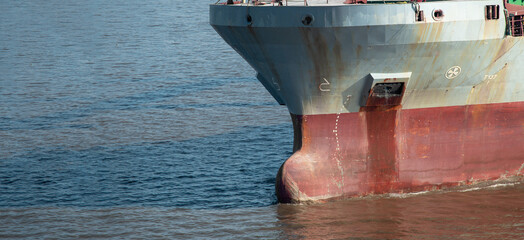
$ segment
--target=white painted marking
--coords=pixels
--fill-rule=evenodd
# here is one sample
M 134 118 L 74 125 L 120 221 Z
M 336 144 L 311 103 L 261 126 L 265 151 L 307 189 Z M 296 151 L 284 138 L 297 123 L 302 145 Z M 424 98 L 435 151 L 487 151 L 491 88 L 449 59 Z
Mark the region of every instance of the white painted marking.
M 453 79 L 457 77 L 461 72 L 461 67 L 459 66 L 454 66 L 449 69 L 448 70 L 445 75 L 446 78 L 449 79 Z
M 493 80 L 497 78 L 497 74 L 493 75 L 485 75 L 484 80 Z
M 325 78 L 323 78 L 324 82 L 325 83 L 321 83 L 319 86 L 319 90 L 323 92 L 328 92 L 330 91 L 329 86 L 330 86 L 330 82 Z
M 337 115 L 335 125 L 335 129 L 332 131 L 335 133 L 336 145 L 337 146 L 336 149 L 338 151 L 340 151 L 340 145 L 338 135 L 338 124 L 341 112 L 342 112 L 344 106 L 350 101 L 351 97 L 351 95 L 347 95 L 347 96 L 345 101 L 341 107 L 339 112 L 335 114 Z M 321 86 L 319 86 L 320 89 L 323 90 L 321 89 L 322 83 Z M 328 81 L 324 78 L 324 79 L 326 82 Z M 340 156 L 337 156 L 337 160 L 338 162 L 338 157 Z M 328 83 L 329 85 L 329 82 Z

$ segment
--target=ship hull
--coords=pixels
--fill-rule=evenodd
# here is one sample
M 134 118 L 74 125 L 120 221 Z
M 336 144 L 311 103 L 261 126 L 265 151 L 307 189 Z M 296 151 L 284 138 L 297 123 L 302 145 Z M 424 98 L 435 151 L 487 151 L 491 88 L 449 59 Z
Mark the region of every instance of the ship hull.
M 276 189 L 278 200 L 285 203 L 294 202 L 320 201 L 337 198 L 397 192 L 408 192 L 428 190 L 485 180 L 491 180 L 523 174 L 524 118 L 524 102 L 513 103 L 491 104 L 415 109 L 391 109 L 384 111 L 364 111 L 356 113 L 329 114 L 323 115 L 292 115 L 295 131 L 295 152 L 282 166 L 278 173 Z
M 487 6 L 504 6 L 501 0 L 479 1 L 439 1 L 418 3 L 374 4 L 272 7 L 211 5 L 210 24 L 258 73 L 257 78 L 278 102 L 286 105 L 292 117 L 295 132 L 294 153 L 281 167 L 277 176 L 276 191 L 279 202 L 323 201 L 329 199 L 395 192 L 410 192 L 520 175 L 524 164 L 524 71 L 519 60 L 524 56 L 524 38 L 507 35 L 508 21 L 502 17 L 494 19 L 486 17 Z M 417 19 L 414 10 L 419 7 L 425 13 L 440 11 L 445 17 Z M 503 7 L 498 10 L 498 16 L 505 16 Z M 312 22 L 303 21 L 309 17 Z

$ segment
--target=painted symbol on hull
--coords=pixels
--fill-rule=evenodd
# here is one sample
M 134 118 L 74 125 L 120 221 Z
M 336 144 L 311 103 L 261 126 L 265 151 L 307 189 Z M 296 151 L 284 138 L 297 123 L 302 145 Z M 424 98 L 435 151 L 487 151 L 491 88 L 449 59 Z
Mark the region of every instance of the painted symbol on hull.
M 497 74 L 493 74 L 495 75 L 485 75 L 484 80 L 493 80 L 497 78 Z
M 323 92 L 328 92 L 330 91 L 329 87 L 330 85 L 329 81 L 325 78 L 323 78 L 324 82 L 325 83 L 321 83 L 319 86 L 319 90 Z
M 461 68 L 458 66 L 454 66 L 452 67 L 447 71 L 445 75 L 447 79 L 453 79 L 457 77 L 461 72 Z

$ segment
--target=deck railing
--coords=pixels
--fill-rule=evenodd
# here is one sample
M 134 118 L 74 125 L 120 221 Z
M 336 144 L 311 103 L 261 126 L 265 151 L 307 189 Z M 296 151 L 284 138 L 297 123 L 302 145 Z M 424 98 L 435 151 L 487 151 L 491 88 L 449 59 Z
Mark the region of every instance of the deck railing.
M 518 16 L 513 15 L 512 17 L 511 15 L 509 20 L 510 26 L 510 32 L 512 36 L 517 37 L 522 37 L 524 32 L 524 15 L 516 15 Z

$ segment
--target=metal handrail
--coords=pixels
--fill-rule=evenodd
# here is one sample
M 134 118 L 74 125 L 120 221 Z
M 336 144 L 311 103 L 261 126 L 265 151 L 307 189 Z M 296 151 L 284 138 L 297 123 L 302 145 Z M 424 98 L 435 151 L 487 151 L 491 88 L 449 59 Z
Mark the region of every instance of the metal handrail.
M 524 32 L 524 18 L 521 16 L 514 16 L 510 18 L 511 30 L 511 32 L 512 36 L 517 37 L 522 37 Z

